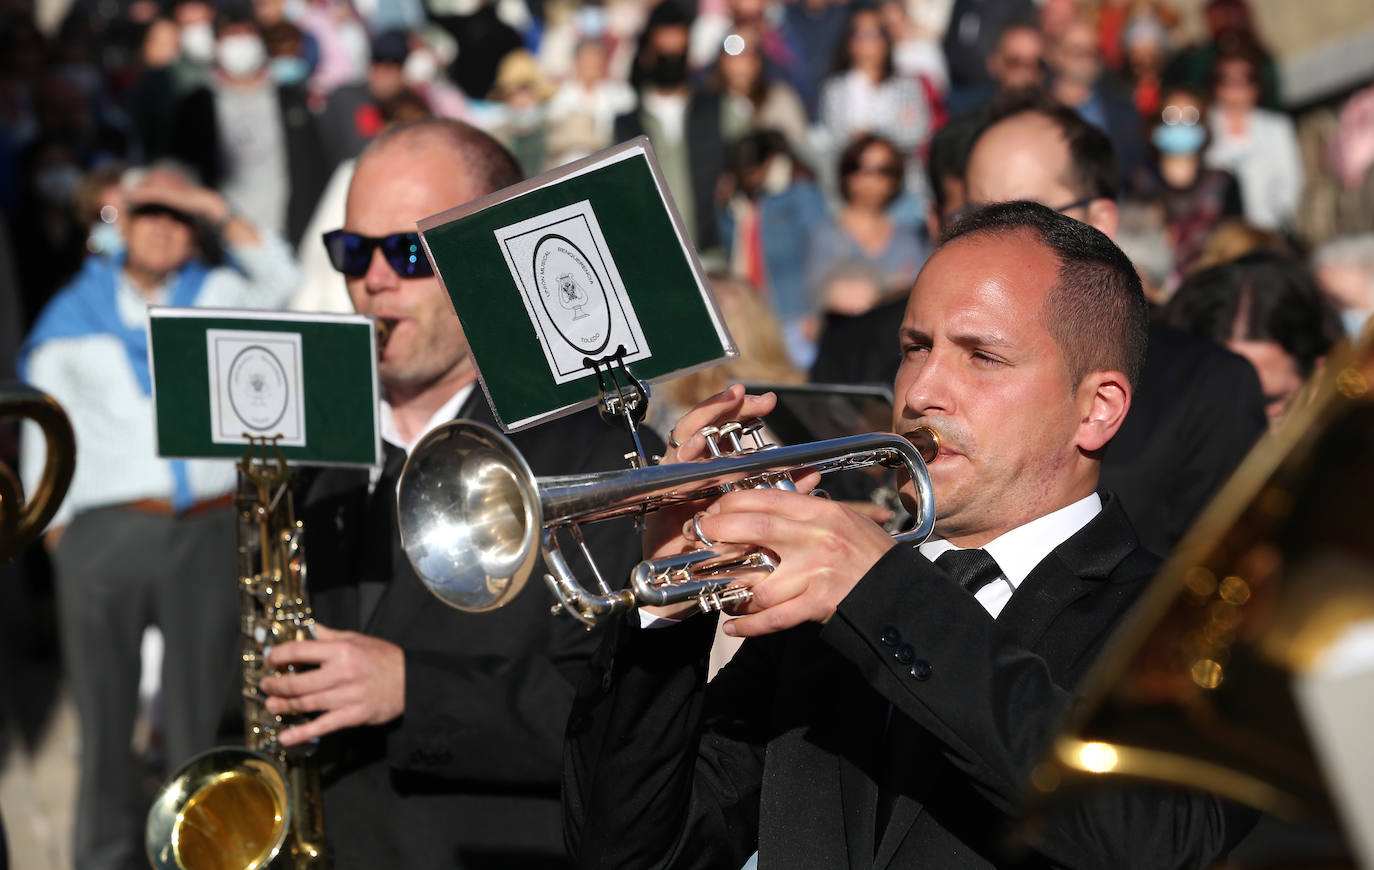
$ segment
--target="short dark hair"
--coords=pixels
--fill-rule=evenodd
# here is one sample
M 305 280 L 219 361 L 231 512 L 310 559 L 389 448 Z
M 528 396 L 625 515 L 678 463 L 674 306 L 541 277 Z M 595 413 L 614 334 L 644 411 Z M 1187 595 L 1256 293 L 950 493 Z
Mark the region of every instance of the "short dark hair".
M 1078 198 L 1117 199 L 1119 187 L 1119 176 L 1117 155 L 1110 139 L 1101 130 L 1085 121 L 1075 110 L 1053 102 L 1037 89 L 1010 92 L 995 100 L 983 126 L 974 142 L 999 123 L 1024 114 L 1037 114 L 1047 119 L 1058 128 L 1068 148 L 1068 177 L 1061 180 Z
M 969 152 L 985 125 L 986 109 L 976 108 L 951 118 L 932 137 L 929 143 L 927 173 L 937 212 L 943 216 L 947 204 L 944 183 L 947 179 L 962 180 L 966 174 Z
M 486 193 L 494 192 L 524 180 L 524 173 L 516 159 L 507 148 L 487 133 L 465 122 L 447 118 L 423 118 L 390 127 L 369 144 L 360 161 L 370 154 L 397 143 L 434 137 L 461 153 L 465 168 L 471 172 L 475 182 L 480 182 Z
M 1045 314 L 1047 328 L 1062 350 L 1071 383 L 1076 387 L 1088 373 L 1096 371 L 1121 371 L 1134 387 L 1139 381 L 1147 350 L 1149 312 L 1139 276 L 1128 258 L 1106 235 L 1090 225 L 1033 202 L 1015 201 L 984 206 L 958 219 L 952 225 L 941 247 L 959 238 L 980 235 L 1005 236 L 1025 233 L 1051 250 L 1060 262 L 1057 280 L 1047 296 Z
M 1165 308 L 1161 319 L 1167 324 L 1223 345 L 1233 339 L 1276 342 L 1294 359 L 1302 376 L 1308 376 L 1320 358 L 1329 352 L 1343 334 L 1339 316 L 1321 292 L 1311 269 L 1294 257 L 1280 252 L 1254 251 L 1232 261 L 1203 269 L 1187 276 Z
M 249 26 L 261 32 L 261 27 L 256 17 L 251 3 L 234 0 L 234 2 L 224 3 L 216 11 L 212 27 L 217 35 L 225 28 L 231 26 Z
M 857 136 L 841 152 L 838 163 L 838 185 L 842 199 L 847 203 L 850 198 L 848 184 L 846 179 L 861 167 L 863 153 L 875 144 L 887 148 L 895 163 L 896 173 L 893 179 L 893 188 L 883 205 L 889 205 L 902 195 L 904 188 L 905 162 L 901 152 L 891 140 L 879 135 L 870 133 Z
M 853 66 L 853 58 L 849 49 L 849 43 L 855 32 L 855 21 L 858 15 L 867 13 L 877 14 L 878 10 L 876 6 L 866 2 L 861 2 L 851 8 L 849 16 L 846 20 L 843 33 L 836 42 L 831 72 L 833 76 L 848 72 Z M 883 82 L 889 79 L 895 74 L 895 66 L 893 58 L 893 44 L 892 39 L 885 29 L 880 27 L 881 35 L 887 47 L 882 75 Z

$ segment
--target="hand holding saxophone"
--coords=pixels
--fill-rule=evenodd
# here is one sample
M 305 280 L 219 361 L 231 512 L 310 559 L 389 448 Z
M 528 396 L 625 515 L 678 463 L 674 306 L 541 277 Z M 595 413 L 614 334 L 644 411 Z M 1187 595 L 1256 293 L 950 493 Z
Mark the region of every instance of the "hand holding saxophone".
M 272 648 L 267 664 L 281 673 L 262 679 L 261 688 L 268 696 L 266 707 L 273 714 L 322 713 L 309 721 L 281 731 L 280 742 L 286 746 L 297 745 L 347 727 L 385 723 L 399 716 L 404 710 L 405 688 L 405 660 L 401 648 L 387 641 L 359 633 L 331 629 L 316 623 L 316 639 L 284 643 Z M 288 666 L 315 665 L 312 669 L 285 673 Z

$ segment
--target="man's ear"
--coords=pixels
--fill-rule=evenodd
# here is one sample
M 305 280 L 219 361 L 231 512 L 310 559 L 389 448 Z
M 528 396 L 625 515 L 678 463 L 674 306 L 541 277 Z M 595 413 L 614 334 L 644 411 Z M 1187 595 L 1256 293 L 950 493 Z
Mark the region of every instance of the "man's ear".
M 1080 383 L 1076 398 L 1081 414 L 1076 443 L 1079 448 L 1088 453 L 1095 453 L 1105 447 L 1115 435 L 1121 426 L 1131 405 L 1132 390 L 1128 380 L 1123 373 L 1115 371 L 1100 371 L 1089 373 Z
M 1088 204 L 1085 217 L 1085 222 L 1102 232 L 1114 242 L 1119 222 L 1119 211 L 1115 201 L 1107 198 L 1098 198 L 1093 200 Z

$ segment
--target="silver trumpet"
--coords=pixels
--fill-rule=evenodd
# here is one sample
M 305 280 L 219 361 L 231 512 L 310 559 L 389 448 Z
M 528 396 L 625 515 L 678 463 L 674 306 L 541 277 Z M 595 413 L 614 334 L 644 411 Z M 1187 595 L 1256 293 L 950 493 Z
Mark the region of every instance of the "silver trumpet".
M 513 444 L 496 430 L 477 422 L 457 420 L 432 431 L 411 451 L 398 482 L 398 517 L 402 546 L 421 581 L 442 601 L 462 611 L 481 612 L 501 607 L 521 592 L 541 550 L 550 573 L 544 578 L 563 608 L 588 625 L 609 614 L 646 605 L 659 606 L 694 600 L 708 612 L 748 598 L 751 593 L 734 582 L 744 575 L 776 568 L 773 558 L 757 548 L 729 543 L 636 565 L 627 588 L 614 590 L 601 575 L 586 546 L 581 528 L 584 523 L 632 516 L 737 490 L 772 487 L 793 490 L 792 475 L 807 469 L 825 472 L 878 465 L 903 469 L 915 484 L 915 528 L 894 536 L 899 543 L 917 543 L 930 535 L 935 518 L 932 490 L 925 463 L 936 456 L 940 439 L 932 429 L 922 426 L 905 435 L 875 432 L 780 448 L 763 442 L 760 420 L 703 429 L 713 456 L 705 460 L 586 474 L 535 477 Z M 559 537 L 565 530 L 592 575 L 594 590 L 579 582 L 565 556 Z

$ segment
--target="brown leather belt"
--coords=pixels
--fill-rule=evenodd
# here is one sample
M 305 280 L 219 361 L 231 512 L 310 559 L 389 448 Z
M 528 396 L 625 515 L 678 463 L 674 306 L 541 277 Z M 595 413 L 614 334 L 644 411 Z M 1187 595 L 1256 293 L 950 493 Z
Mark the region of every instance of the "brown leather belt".
M 193 516 L 221 507 L 231 507 L 234 503 L 235 497 L 232 492 L 224 495 L 196 502 L 182 511 L 177 511 L 170 500 L 157 498 L 142 499 L 127 503 L 123 507 L 140 512 L 162 516 Z

